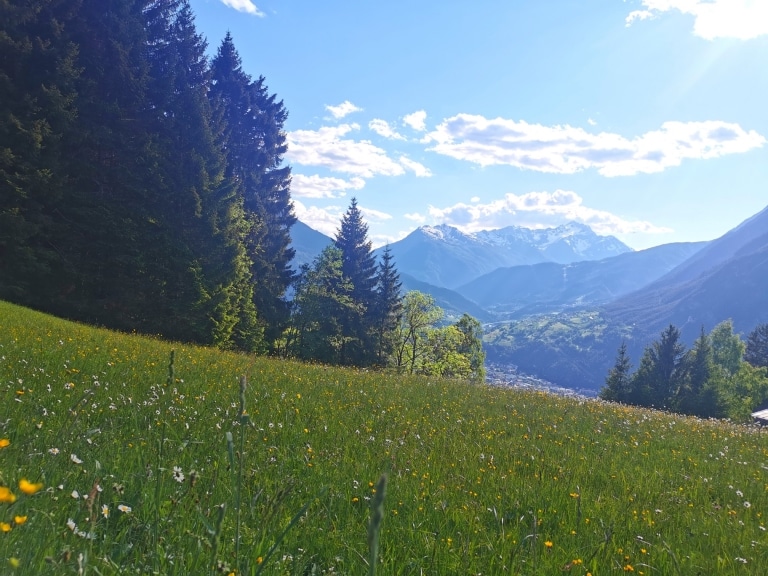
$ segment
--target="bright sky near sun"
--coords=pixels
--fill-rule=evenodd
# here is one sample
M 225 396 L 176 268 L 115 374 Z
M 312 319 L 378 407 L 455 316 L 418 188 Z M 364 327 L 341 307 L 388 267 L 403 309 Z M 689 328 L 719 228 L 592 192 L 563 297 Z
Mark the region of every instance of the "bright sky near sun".
M 398 240 L 420 225 L 447 223 L 467 232 L 508 226 L 551 227 L 573 220 L 589 225 L 599 234 L 613 234 L 635 249 L 671 242 L 715 239 L 768 204 L 768 0 L 389 0 L 385 1 L 291 0 L 191 0 L 198 29 L 207 38 L 211 55 L 229 30 L 248 74 L 265 77 L 267 86 L 288 108 L 286 161 L 293 167 L 292 196 L 299 219 L 332 237 L 352 197 L 356 197 L 369 225 L 369 235 L 376 246 Z

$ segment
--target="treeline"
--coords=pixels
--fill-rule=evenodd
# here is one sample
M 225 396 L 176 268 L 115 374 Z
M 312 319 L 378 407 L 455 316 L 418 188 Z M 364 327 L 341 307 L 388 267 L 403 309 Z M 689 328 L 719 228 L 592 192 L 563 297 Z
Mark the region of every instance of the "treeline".
M 188 0 L 9 0 L 0 6 L 0 298 L 89 323 L 222 347 L 266 351 L 287 326 L 290 316 L 285 294 L 292 280 L 290 230 L 295 220 L 290 199 L 290 168 L 282 165 L 287 142 L 283 127 L 288 114 L 282 102 L 269 92 L 263 77 L 253 78 L 244 72 L 232 38 L 227 34 L 213 59 L 206 58 L 206 42 L 197 32 Z
M 768 324 L 758 325 L 748 336 L 746 342 L 733 332 L 733 323 L 729 320 L 718 324 L 708 335 L 702 327 L 700 336 L 688 351 L 680 341 L 680 332 L 673 324 L 663 331 L 659 339 L 645 348 L 637 370 L 633 373 L 625 342 L 619 349 L 615 363 L 607 376 L 605 385 L 600 394 L 600 398 L 641 406 L 654 407 L 702 417 L 727 417 L 739 421 L 747 421 L 754 410 L 765 405 L 768 400 Z
M 368 230 L 356 201 L 354 198 L 343 218 L 333 244 L 326 248 L 311 264 L 302 267 L 296 282 L 289 326 L 278 343 L 278 349 L 283 355 L 334 364 L 387 367 L 402 373 L 421 374 L 484 381 L 485 375 L 481 324 L 466 313 L 456 324 L 444 325 L 444 315 L 431 296 L 415 291 L 402 294 L 402 285 L 389 249 L 385 248 L 380 263 L 376 263 L 367 234 Z

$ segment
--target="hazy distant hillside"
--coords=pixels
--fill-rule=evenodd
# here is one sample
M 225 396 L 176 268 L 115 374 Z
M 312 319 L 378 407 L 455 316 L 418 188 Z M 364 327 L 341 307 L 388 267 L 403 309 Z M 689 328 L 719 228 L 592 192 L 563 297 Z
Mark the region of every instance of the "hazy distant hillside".
M 585 261 L 569 264 L 544 263 L 498 269 L 458 288 L 457 292 L 481 306 L 497 314 L 528 313 L 556 310 L 565 306 L 605 303 L 644 286 L 657 279 L 702 249 L 706 242 L 668 244 L 636 252 L 628 252 L 598 261 Z
M 626 341 L 633 360 L 636 364 L 644 347 L 656 338 L 663 329 L 671 323 L 681 329 L 685 341 L 689 346 L 703 327 L 708 331 L 723 320 L 732 319 L 736 331 L 745 335 L 759 323 L 768 322 L 768 208 L 717 239 L 712 241 L 677 267 L 644 288 L 621 297 L 599 308 L 557 315 L 531 317 L 520 321 L 495 325 L 486 336 L 489 360 L 503 361 L 517 364 L 521 370 L 565 386 L 600 388 L 621 342 Z
M 302 264 L 310 264 L 321 253 L 324 248 L 332 243 L 333 239 L 312 228 L 300 221 L 296 221 L 291 230 L 291 245 L 296 252 L 292 265 L 295 270 L 298 270 Z

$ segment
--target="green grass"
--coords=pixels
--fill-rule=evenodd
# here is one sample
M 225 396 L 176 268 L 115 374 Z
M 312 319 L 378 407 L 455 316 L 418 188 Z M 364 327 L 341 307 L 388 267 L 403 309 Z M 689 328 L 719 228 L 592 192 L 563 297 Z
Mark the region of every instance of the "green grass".
M 16 501 L 0 503 L 0 574 L 381 574 L 602 574 L 630 572 L 649 574 L 757 574 L 768 563 L 768 438 L 759 429 L 543 394 L 308 365 L 210 350 L 91 328 L 0 303 L 0 446 L 0 485 L 10 490 Z M 386 472 L 386 493 L 378 535 L 368 534 L 376 484 Z M 21 479 L 43 486 L 30 496 L 18 487 Z M 378 540 L 377 554 L 370 554 L 368 540 Z M 241 398 L 241 375 L 247 382 Z

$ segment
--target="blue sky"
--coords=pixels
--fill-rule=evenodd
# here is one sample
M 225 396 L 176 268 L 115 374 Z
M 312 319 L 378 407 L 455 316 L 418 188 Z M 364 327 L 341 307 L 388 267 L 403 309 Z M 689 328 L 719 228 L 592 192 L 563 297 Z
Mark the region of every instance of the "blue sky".
M 398 240 L 420 225 L 448 223 L 466 232 L 508 226 L 551 227 L 573 220 L 590 225 L 598 234 L 613 234 L 637 250 L 668 242 L 715 239 L 768 204 L 768 0 L 510 0 L 438 1 L 191 0 L 198 27 L 213 54 L 227 31 L 231 32 L 247 74 L 265 77 L 269 90 L 283 100 L 290 114 L 286 126 L 293 177 L 292 194 L 297 215 L 304 222 L 332 237 L 353 195 L 364 212 L 374 245 Z

